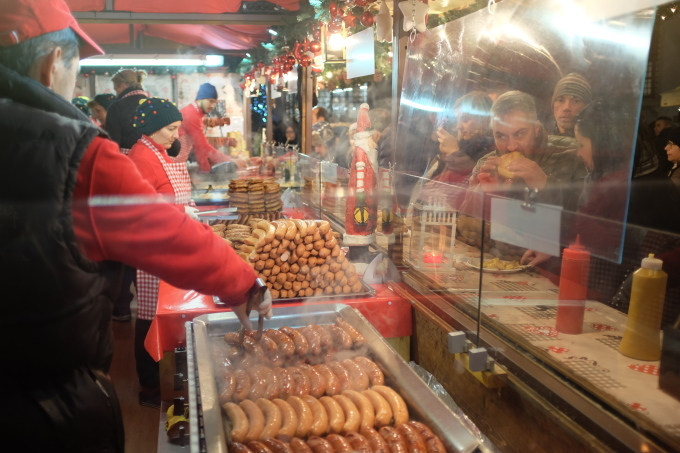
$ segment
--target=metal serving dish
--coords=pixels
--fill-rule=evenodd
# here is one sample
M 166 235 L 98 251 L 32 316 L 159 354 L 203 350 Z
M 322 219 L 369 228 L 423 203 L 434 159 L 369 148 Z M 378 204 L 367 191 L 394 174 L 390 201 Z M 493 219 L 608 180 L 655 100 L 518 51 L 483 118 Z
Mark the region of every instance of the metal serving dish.
M 374 360 L 379 363 L 385 374 L 386 384 L 401 394 L 408 406 L 411 418 L 423 421 L 441 438 L 449 452 L 470 452 L 479 446 L 478 441 L 459 421 L 452 412 L 389 345 L 378 332 L 358 311 L 344 304 L 322 304 L 307 306 L 274 308 L 272 320 L 266 322 L 266 328 L 278 328 L 284 326 L 296 328 L 312 323 L 317 324 L 331 324 L 339 314 L 366 338 L 369 352 Z M 193 319 L 193 336 L 200 394 L 190 394 L 190 399 L 196 401 L 200 398 L 205 444 L 208 453 L 228 453 L 221 408 L 219 402 L 217 385 L 214 374 L 211 344 L 216 341 L 220 341 L 224 333 L 238 331 L 240 324 L 233 312 L 202 315 Z M 191 422 L 197 424 L 196 417 L 192 417 Z M 197 428 L 192 428 L 191 433 L 197 432 Z
M 333 300 L 373 296 L 377 291 L 363 281 L 360 281 L 362 285 L 361 291 L 355 293 L 343 294 L 345 293 L 337 294 L 331 294 L 329 295 L 325 294 L 317 296 L 304 297 L 284 298 L 273 299 L 273 303 L 307 302 L 322 302 L 327 300 L 331 303 Z M 213 296 L 214 304 L 222 306 L 229 305 L 220 300 L 218 296 Z

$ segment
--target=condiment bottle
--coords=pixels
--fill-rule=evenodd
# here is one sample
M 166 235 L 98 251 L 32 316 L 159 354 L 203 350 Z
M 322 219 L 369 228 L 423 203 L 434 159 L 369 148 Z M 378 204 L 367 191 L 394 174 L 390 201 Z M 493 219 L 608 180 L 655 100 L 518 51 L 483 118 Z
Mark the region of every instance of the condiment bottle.
M 641 268 L 634 272 L 626 329 L 619 348 L 619 353 L 638 360 L 659 360 L 661 355 L 660 330 L 667 280 L 667 275 L 662 269 L 663 261 L 651 254 L 642 260 Z
M 589 274 L 590 254 L 580 243 L 580 237 L 577 236 L 576 241 L 563 251 L 556 321 L 556 330 L 561 333 L 572 334 L 582 334 Z

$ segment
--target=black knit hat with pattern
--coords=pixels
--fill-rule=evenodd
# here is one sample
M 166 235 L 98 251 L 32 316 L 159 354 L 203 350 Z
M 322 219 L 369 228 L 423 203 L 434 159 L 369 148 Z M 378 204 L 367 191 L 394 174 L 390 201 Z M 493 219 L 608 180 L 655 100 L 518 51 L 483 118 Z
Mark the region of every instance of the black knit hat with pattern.
M 134 118 L 133 126 L 142 133 L 146 135 L 150 135 L 170 124 L 177 121 L 182 121 L 182 115 L 174 104 L 168 100 L 155 97 L 140 99 Z

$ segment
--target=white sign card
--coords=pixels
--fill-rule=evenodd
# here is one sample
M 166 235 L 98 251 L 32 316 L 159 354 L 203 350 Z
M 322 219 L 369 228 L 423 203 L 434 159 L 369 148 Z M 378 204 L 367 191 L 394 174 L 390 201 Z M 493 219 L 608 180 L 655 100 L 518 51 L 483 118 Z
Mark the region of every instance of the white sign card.
M 368 75 L 375 74 L 375 60 L 374 37 L 373 26 L 362 31 L 346 38 L 346 56 L 347 78 L 351 79 Z
M 524 201 L 493 198 L 491 202 L 490 220 L 491 224 L 491 239 L 555 256 L 560 256 L 560 237 L 562 208 L 557 206 L 533 203 L 530 208 L 523 207 Z

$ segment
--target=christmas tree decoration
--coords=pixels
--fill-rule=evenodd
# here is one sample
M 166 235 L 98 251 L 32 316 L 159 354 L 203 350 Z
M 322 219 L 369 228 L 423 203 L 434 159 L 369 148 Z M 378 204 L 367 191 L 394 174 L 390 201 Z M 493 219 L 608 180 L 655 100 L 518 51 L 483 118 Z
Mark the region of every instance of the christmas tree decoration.
M 343 22 L 341 17 L 334 17 L 328 24 L 328 31 L 331 33 L 338 33 L 342 30 L 342 26 Z
M 321 43 L 317 41 L 312 41 L 310 44 L 309 48 L 311 52 L 316 53 L 321 51 Z
M 333 16 L 337 16 L 338 14 L 338 7 L 336 2 L 332 2 L 329 6 L 329 11 L 332 17 Z
M 350 12 L 342 18 L 344 22 L 346 28 L 352 28 L 356 26 L 356 22 L 358 18 L 359 17 L 355 15 Z
M 368 11 L 364 11 L 360 17 L 360 23 L 366 27 L 371 27 L 374 23 L 374 19 L 375 21 L 373 14 Z
M 376 36 L 378 41 L 383 42 L 387 42 L 392 40 L 393 20 L 385 1 L 383 1 L 380 8 L 378 15 L 376 17 Z
M 403 31 L 411 31 L 413 36 L 415 30 L 422 33 L 428 30 L 425 22 L 426 15 L 429 10 L 429 6 L 417 0 L 407 0 L 399 2 L 399 7 L 404 17 L 403 26 Z

